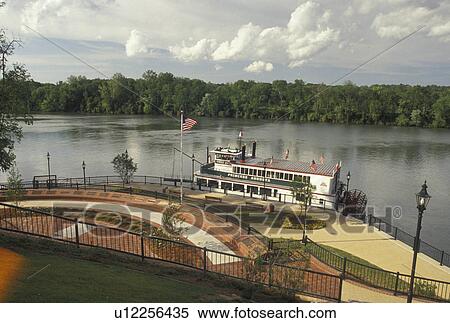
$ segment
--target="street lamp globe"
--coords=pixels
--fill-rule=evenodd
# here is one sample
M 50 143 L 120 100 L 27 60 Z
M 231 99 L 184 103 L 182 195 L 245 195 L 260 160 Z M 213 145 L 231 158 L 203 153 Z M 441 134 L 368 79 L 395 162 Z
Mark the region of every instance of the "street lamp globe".
M 351 175 L 350 170 L 347 175 L 347 180 L 350 181 Z
M 82 163 L 82 168 L 85 169 L 86 165 L 84 160 Z
M 416 194 L 416 198 L 417 208 L 420 210 L 425 210 L 431 198 L 427 191 L 428 185 L 427 187 L 426 181 L 425 181 L 420 192 Z

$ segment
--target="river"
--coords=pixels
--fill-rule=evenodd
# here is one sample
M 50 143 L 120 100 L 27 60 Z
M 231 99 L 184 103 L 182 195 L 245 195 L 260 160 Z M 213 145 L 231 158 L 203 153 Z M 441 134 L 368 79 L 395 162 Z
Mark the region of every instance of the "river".
M 258 155 L 262 157 L 281 157 L 286 149 L 290 149 L 290 159 L 310 161 L 324 155 L 327 161 L 342 161 L 342 176 L 351 171 L 350 187 L 360 189 L 368 195 L 370 205 L 375 207 L 377 215 L 381 215 L 386 205 L 402 207 L 402 217 L 394 223 L 410 233 L 415 233 L 417 214 L 415 207 L 415 193 L 419 191 L 424 180 L 428 182 L 429 192 L 433 197 L 424 216 L 422 240 L 450 252 L 450 215 L 448 211 L 450 204 L 450 130 L 369 126 L 317 124 L 301 124 L 290 122 L 198 118 L 199 124 L 193 132 L 184 135 L 184 152 L 194 155 L 203 162 L 206 157 L 206 147 L 236 145 L 239 130 L 244 129 L 244 142 L 249 143 L 256 139 L 258 143 Z M 50 152 L 52 173 L 61 176 L 82 176 L 82 160 L 86 162 L 87 176 L 112 174 L 111 161 L 116 154 L 126 149 L 138 164 L 138 174 L 176 176 L 179 171 L 179 154 L 174 155 L 173 147 L 179 147 L 179 125 L 175 119 L 147 116 L 124 116 L 66 115 L 37 115 L 33 126 L 24 126 L 24 139 L 16 146 L 17 164 L 24 178 L 29 180 L 35 175 L 47 174 L 46 152 Z M 187 159 L 184 165 L 186 176 L 190 176 L 191 164 Z M 0 180 L 5 182 L 6 174 L 0 174 Z

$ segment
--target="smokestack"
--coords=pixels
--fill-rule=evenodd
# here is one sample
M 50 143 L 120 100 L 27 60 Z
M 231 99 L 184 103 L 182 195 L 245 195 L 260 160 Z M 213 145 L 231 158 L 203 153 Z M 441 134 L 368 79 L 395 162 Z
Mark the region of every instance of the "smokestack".
M 255 158 L 256 156 L 256 145 L 257 147 L 256 141 L 254 141 L 252 147 L 252 158 Z
M 207 146 L 206 151 L 206 162 L 207 164 L 210 162 L 209 158 L 210 160 L 209 155 L 209 146 Z
M 246 156 L 246 146 L 244 145 L 243 144 L 242 148 L 241 152 L 242 150 L 241 162 L 245 162 Z

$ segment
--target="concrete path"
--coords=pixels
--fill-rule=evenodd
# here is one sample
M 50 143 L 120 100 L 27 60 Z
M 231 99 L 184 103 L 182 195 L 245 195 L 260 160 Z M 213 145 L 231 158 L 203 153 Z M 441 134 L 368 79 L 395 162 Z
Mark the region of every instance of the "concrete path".
M 385 293 L 381 291 L 376 290 L 367 288 L 348 281 L 344 281 L 343 288 L 342 301 L 345 302 L 371 303 L 406 303 L 406 296 L 395 296 L 392 294 Z M 416 302 L 422 302 L 421 300 Z
M 58 238 L 70 238 L 74 237 L 74 233 L 76 232 L 76 227 L 78 224 L 78 232 L 80 236 L 89 232 L 93 229 L 93 227 L 82 223 L 78 223 L 70 226 L 62 230 L 55 233 L 55 237 Z

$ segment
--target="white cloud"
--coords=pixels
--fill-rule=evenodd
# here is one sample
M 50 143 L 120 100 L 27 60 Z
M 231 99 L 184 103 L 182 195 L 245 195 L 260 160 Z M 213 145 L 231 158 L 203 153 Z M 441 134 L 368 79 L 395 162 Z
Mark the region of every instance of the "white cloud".
M 271 72 L 274 68 L 272 63 L 267 63 L 263 61 L 256 61 L 244 68 L 244 71 L 251 73 Z
M 146 36 L 144 34 L 137 30 L 132 30 L 130 34 L 130 36 L 126 43 L 126 55 L 129 57 L 135 56 L 139 54 L 143 54 L 148 52 L 148 40 Z
M 440 7 L 432 8 L 421 6 L 407 6 L 388 13 L 381 13 L 376 16 L 372 24 L 372 27 L 381 38 L 401 38 L 423 26 L 428 31 L 427 35 L 431 37 L 438 37 L 439 40 L 447 40 L 450 35 L 450 23 L 448 22 L 450 18 L 450 11 Z
M 248 51 L 251 45 L 255 40 L 258 36 L 261 31 L 261 27 L 253 25 L 254 24 L 250 23 L 249 24 L 242 26 L 239 30 L 236 36 L 233 40 L 224 42 L 219 45 L 212 55 L 212 58 L 217 61 L 222 60 L 227 60 L 232 59 L 241 58 L 246 51 Z
M 373 11 L 381 6 L 387 6 L 391 7 L 407 3 L 419 2 L 423 0 L 353 0 L 354 5 L 357 9 L 357 11 L 361 14 L 367 14 Z
M 340 31 L 328 26 L 331 15 L 330 10 L 324 10 L 317 2 L 307 1 L 296 8 L 292 14 L 286 27 L 277 26 L 268 28 L 263 28 L 250 22 L 239 29 L 235 37 L 228 41 L 220 42 L 216 39 L 202 39 L 189 47 L 185 42 L 180 46 L 173 46 L 169 48 L 174 57 L 183 61 L 189 61 L 203 59 L 207 59 L 215 61 L 232 60 L 253 60 L 257 62 L 263 60 L 269 60 L 281 63 L 287 62 L 290 67 L 296 67 L 302 65 L 314 56 L 337 41 Z
M 379 71 L 387 65 L 409 64 L 413 67 L 420 61 L 423 66 L 433 66 L 447 62 L 450 43 L 450 0 L 293 0 L 283 1 L 275 6 L 271 0 L 222 1 L 200 0 L 181 0 L 177 1 L 153 0 L 8 0 L 7 6 L 0 9 L 0 26 L 6 28 L 9 34 L 21 37 L 25 42 L 25 47 L 18 50 L 17 54 L 27 53 L 30 58 L 42 55 L 40 62 L 45 62 L 44 45 L 29 47 L 30 42 L 38 35 L 21 29 L 22 22 L 50 38 L 57 38 L 59 43 L 72 51 L 79 41 L 97 42 L 96 55 L 102 55 L 102 59 L 95 59 L 96 64 L 110 64 L 119 70 L 118 56 L 138 72 L 144 68 L 137 60 L 126 59 L 125 55 L 152 57 L 158 60 L 156 68 L 198 77 L 205 71 L 204 77 L 233 78 L 245 77 L 245 72 L 235 73 L 237 69 L 242 70 L 243 62 L 269 62 L 294 68 L 315 60 L 310 69 L 303 69 L 302 77 L 320 80 L 332 77 L 335 68 L 351 68 L 400 37 L 414 30 L 420 25 L 426 25 L 425 29 L 407 41 L 405 45 L 416 50 L 408 52 L 407 59 L 401 49 L 390 52 L 375 64 L 375 68 Z M 211 61 L 213 64 L 195 64 L 195 70 L 189 65 L 180 69 L 180 62 Z M 280 69 L 278 77 L 298 77 L 298 72 Z M 79 55 L 87 59 L 91 58 L 91 47 Z M 314 71 L 319 69 L 329 70 L 324 78 Z M 211 74 L 211 69 L 219 70 L 225 67 L 231 70 Z M 107 44 L 115 44 L 114 50 L 106 48 Z
M 55 24 L 62 25 L 71 23 L 66 18 L 72 18 L 70 19 L 78 18 L 83 15 L 89 15 L 114 3 L 116 0 L 85 0 L 81 1 L 77 0 L 33 0 L 25 3 L 22 15 L 22 22 L 30 26 L 31 28 L 36 29 L 43 25 L 50 25 Z
M 208 59 L 212 54 L 217 46 L 217 42 L 215 40 L 207 39 L 202 39 L 192 46 L 188 46 L 184 43 L 180 46 L 170 46 L 169 49 L 173 56 L 178 59 L 182 61 L 187 62 L 204 59 Z
M 438 24 L 432 27 L 429 34 L 431 36 L 436 36 L 440 37 L 442 36 L 446 36 L 450 35 L 450 21 L 445 22 L 447 23 Z
M 432 15 L 432 11 L 424 7 L 407 7 L 396 11 L 385 14 L 380 14 L 376 16 L 372 24 L 372 28 L 376 31 L 379 36 L 383 38 L 400 38 L 412 32 L 422 25 L 429 21 Z

